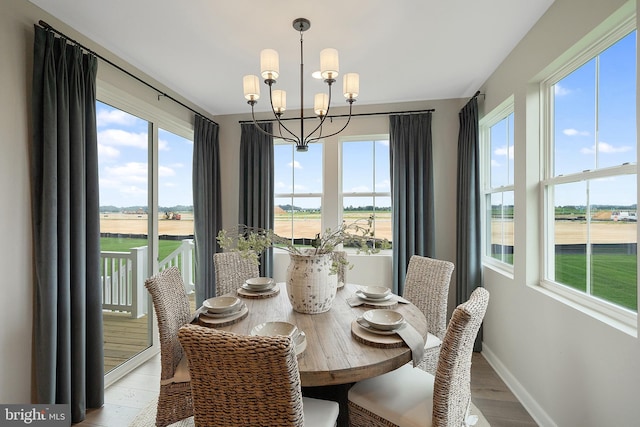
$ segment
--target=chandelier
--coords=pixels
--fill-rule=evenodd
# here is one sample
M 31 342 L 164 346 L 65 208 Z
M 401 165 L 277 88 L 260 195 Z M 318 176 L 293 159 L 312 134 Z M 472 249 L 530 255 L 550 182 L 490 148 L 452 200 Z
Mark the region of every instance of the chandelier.
M 278 124 L 278 133 L 274 134 L 266 131 L 259 126 L 254 113 L 254 107 L 260 97 L 260 87 L 258 75 L 248 75 L 243 77 L 244 96 L 251 108 L 253 123 L 264 134 L 290 142 L 295 143 L 297 151 L 308 151 L 308 144 L 341 133 L 348 125 L 352 115 L 352 105 L 358 95 L 359 87 L 359 75 L 355 73 L 346 73 L 343 78 L 343 93 L 349 106 L 348 120 L 340 130 L 328 135 L 322 135 L 322 126 L 329 113 L 331 102 L 332 86 L 335 82 L 339 72 L 338 53 L 336 49 L 330 48 L 325 49 L 320 52 L 320 76 L 328 86 L 328 94 L 322 93 L 316 94 L 314 98 L 314 113 L 321 120 L 312 131 L 305 135 L 304 130 L 304 93 L 303 32 L 310 28 L 310 20 L 303 18 L 298 18 L 293 21 L 293 28 L 300 33 L 300 134 L 296 135 L 284 125 L 282 116 L 286 108 L 286 92 L 282 90 L 272 90 L 279 76 L 279 59 L 277 51 L 270 49 L 263 49 L 260 54 L 261 74 L 265 84 L 269 86 L 269 96 L 272 111 Z

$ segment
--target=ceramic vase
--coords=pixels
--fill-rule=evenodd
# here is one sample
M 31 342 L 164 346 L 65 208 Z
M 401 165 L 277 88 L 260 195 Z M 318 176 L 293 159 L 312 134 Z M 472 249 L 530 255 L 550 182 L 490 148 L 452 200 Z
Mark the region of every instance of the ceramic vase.
M 331 254 L 312 255 L 308 254 L 301 255 L 295 254 L 290 254 L 290 263 L 287 270 L 286 281 L 288 296 L 294 310 L 301 313 L 312 314 L 323 313 L 330 309 L 336 296 L 338 278 L 336 274 L 330 274 L 333 261 Z

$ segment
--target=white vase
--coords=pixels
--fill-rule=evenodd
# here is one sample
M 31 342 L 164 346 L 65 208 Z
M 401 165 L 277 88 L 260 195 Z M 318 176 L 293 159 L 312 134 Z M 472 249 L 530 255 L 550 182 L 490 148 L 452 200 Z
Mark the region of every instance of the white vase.
M 330 309 L 335 298 L 337 289 L 337 274 L 330 274 L 333 261 L 331 254 L 309 255 L 290 254 L 290 262 L 287 272 L 286 284 L 288 296 L 294 310 L 301 313 L 314 314 L 326 312 Z

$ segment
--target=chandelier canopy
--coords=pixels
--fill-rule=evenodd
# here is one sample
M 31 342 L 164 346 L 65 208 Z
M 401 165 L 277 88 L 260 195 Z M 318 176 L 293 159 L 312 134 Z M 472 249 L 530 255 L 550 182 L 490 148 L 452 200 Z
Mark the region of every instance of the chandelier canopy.
M 324 138 L 336 135 L 344 130 L 349 124 L 352 113 L 352 105 L 358 95 L 359 87 L 359 75 L 355 73 L 346 73 L 343 78 L 343 94 L 349 104 L 348 120 L 340 130 L 328 135 L 322 135 L 322 126 L 330 110 L 332 87 L 339 73 L 338 51 L 332 48 L 323 49 L 320 53 L 320 76 L 328 86 L 328 94 L 322 93 L 316 94 L 314 98 L 314 112 L 320 121 L 317 125 L 309 134 L 305 135 L 304 130 L 304 66 L 303 57 L 304 53 L 303 32 L 310 28 L 310 21 L 305 18 L 298 18 L 293 21 L 293 28 L 300 33 L 300 134 L 296 135 L 283 124 L 282 116 L 286 108 L 286 92 L 282 90 L 272 90 L 279 76 L 279 59 L 277 51 L 270 49 L 263 49 L 260 54 L 261 74 L 265 84 L 269 86 L 269 93 L 271 108 L 278 125 L 278 134 L 269 133 L 260 127 L 255 118 L 254 107 L 260 97 L 260 88 L 258 75 L 248 75 L 243 77 L 244 96 L 251 107 L 253 123 L 261 132 L 273 137 L 282 139 L 296 144 L 297 151 L 308 151 L 308 144 Z

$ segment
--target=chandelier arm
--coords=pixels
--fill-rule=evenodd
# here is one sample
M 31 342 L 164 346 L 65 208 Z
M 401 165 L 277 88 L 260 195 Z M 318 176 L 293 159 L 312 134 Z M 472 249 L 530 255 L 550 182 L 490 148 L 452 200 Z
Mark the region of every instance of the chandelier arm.
M 255 117 L 254 109 L 252 104 L 252 117 L 254 126 L 262 133 L 273 138 L 277 138 L 282 139 L 286 141 L 292 142 L 297 144 L 297 140 L 290 138 L 284 137 L 280 132 L 280 136 L 266 131 L 260 127 Z
M 284 128 L 288 134 L 292 136 L 292 138 L 283 137 L 281 129 L 279 138 L 292 142 L 296 143 L 298 146 L 300 141 L 298 137 L 284 125 L 280 119 L 280 114 L 276 112 L 273 105 L 272 94 L 272 84 L 268 83 L 269 87 L 270 103 L 272 111 L 278 124 L 279 128 Z
M 316 137 L 317 138 L 306 139 L 306 143 L 312 143 L 317 141 L 321 139 L 322 138 L 326 138 L 334 136 L 342 132 L 348 126 L 352 116 L 352 102 L 350 102 L 348 119 L 344 126 L 341 129 L 334 133 L 327 135 Z

